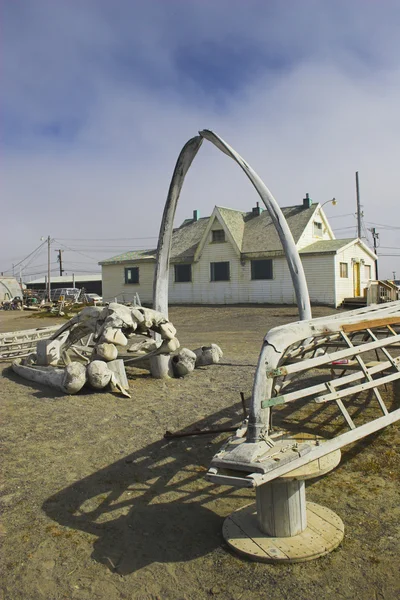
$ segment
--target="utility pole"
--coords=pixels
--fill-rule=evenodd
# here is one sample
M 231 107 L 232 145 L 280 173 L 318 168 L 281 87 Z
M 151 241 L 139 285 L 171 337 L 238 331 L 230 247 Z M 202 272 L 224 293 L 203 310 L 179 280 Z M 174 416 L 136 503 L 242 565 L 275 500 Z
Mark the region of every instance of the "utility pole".
M 377 241 L 379 238 L 379 233 L 377 232 L 375 227 L 374 227 L 370 229 L 370 230 L 372 234 L 373 240 L 374 253 L 377 254 Z M 376 280 L 378 280 L 379 279 L 378 274 L 378 262 L 376 259 L 375 264 L 375 268 L 376 274 L 375 272 Z
M 64 270 L 62 267 L 62 254 L 63 250 L 59 249 L 55 251 L 58 252 L 59 271 L 61 277 L 63 274 Z
M 51 258 L 50 254 L 51 248 L 51 239 L 49 235 L 47 239 L 48 247 L 48 265 L 47 286 L 47 291 L 48 301 L 52 300 L 51 299 L 51 274 L 50 276 L 51 270 Z
M 361 211 L 360 200 L 359 183 L 358 170 L 355 175 L 356 175 L 356 188 L 357 208 L 357 226 L 358 238 L 361 239 L 361 215 L 362 217 Z

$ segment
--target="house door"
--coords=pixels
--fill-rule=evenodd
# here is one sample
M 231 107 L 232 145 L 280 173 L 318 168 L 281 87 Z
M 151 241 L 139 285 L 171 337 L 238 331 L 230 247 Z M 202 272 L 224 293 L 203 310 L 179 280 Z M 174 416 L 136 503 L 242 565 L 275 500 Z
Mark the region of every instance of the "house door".
M 353 277 L 354 297 L 358 297 L 361 295 L 360 286 L 360 263 L 356 261 L 353 265 Z

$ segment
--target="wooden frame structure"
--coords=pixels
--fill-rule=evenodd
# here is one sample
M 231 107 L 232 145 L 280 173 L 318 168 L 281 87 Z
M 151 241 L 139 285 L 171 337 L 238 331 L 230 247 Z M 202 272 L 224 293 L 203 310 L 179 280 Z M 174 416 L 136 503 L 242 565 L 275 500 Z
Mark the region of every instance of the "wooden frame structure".
M 10 332 L 0 334 L 0 360 L 8 361 L 16 358 L 20 358 L 26 356 L 35 351 L 37 342 L 42 339 L 49 339 L 59 328 L 58 324 L 55 326 L 45 327 L 33 329 Z
M 211 482 L 225 485 L 256 488 L 256 507 L 246 507 L 227 518 L 224 527 L 224 538 L 232 548 L 254 560 L 295 562 L 315 558 L 335 548 L 343 537 L 344 526 L 338 517 L 327 508 L 306 504 L 304 481 L 313 471 L 313 476 L 321 476 L 320 459 L 331 457 L 343 447 L 400 420 L 400 403 L 391 397 L 384 399 L 387 386 L 400 379 L 400 301 L 325 317 L 293 323 L 272 329 L 264 338 L 255 376 L 249 419 L 214 457 L 206 477 Z M 273 411 L 296 402 L 308 408 L 312 402 L 320 405 L 335 404 L 343 423 L 338 434 L 323 442 L 304 439 L 300 442 L 293 436 L 274 433 L 271 424 Z
M 400 378 L 400 301 L 384 304 L 311 320 L 293 323 L 272 329 L 265 337 L 256 372 L 248 423 L 245 432 L 239 432 L 240 438 L 229 442 L 214 458 L 208 476 L 211 481 L 247 487 L 255 487 L 291 471 L 380 429 L 400 419 L 400 407 L 390 411 L 382 397 L 380 389 Z M 274 453 L 270 427 L 272 412 L 275 407 L 297 401 L 306 401 L 320 404 L 332 402 L 336 404 L 349 430 L 315 448 L 302 447 L 301 452 L 284 451 L 278 458 L 270 459 Z M 352 400 L 369 391 L 373 394 L 381 416 L 366 421 L 362 410 L 357 410 L 358 420 L 351 414 Z M 326 380 L 320 383 L 309 380 L 316 376 L 316 369 L 327 372 Z M 219 468 L 225 466 L 236 469 L 237 475 L 225 476 Z M 294 385 L 305 374 L 310 376 L 299 385 Z

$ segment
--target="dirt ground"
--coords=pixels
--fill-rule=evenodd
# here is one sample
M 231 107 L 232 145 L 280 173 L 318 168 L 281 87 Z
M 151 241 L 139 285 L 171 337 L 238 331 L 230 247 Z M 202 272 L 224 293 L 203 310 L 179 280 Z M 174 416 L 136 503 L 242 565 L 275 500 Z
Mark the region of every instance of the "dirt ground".
M 329 599 L 397 600 L 400 596 L 399 552 L 400 548 L 400 428 L 398 423 L 343 450 L 341 465 L 328 475 L 307 485 L 307 499 L 334 509 L 346 525 L 344 541 L 333 553 L 308 563 L 285 565 L 252 563 L 231 553 L 223 543 L 222 524 L 226 515 L 254 500 L 254 492 L 213 485 L 204 480 L 206 468 L 227 434 L 166 440 L 164 431 L 241 422 L 240 392 L 250 396 L 254 371 L 263 335 L 273 326 L 298 319 L 295 307 L 173 307 L 169 312 L 182 346 L 193 348 L 215 341 L 225 352 L 222 364 L 201 368 L 185 379 L 154 380 L 144 371 L 128 369 L 132 400 L 104 392 L 64 396 L 18 379 L 4 362 L 0 381 L 2 462 L 1 499 L 2 581 L 0 587 L 0 600 L 63 600 L 80 599 L 200 600 L 210 598 L 225 600 L 283 599 L 298 600 Z M 0 311 L 0 332 L 56 323 L 23 313 Z M 293 409 L 281 419 L 304 430 L 305 425 Z M 314 316 L 333 313 L 331 308 L 314 308 Z

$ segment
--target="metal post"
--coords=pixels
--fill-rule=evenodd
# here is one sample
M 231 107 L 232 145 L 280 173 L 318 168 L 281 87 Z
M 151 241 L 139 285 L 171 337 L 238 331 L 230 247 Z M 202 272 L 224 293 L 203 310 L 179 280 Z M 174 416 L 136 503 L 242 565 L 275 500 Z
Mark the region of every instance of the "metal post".
M 376 232 L 376 228 L 374 227 L 370 229 L 371 232 L 373 237 L 373 241 L 374 253 L 377 254 L 377 241 L 379 238 L 379 233 Z M 378 282 L 379 279 L 378 274 L 378 261 L 376 258 L 375 265 L 375 278 Z
M 47 291 L 48 301 L 52 300 L 51 299 L 51 274 L 50 276 L 51 270 L 51 259 L 50 255 L 51 245 L 51 239 L 49 235 L 47 239 L 48 245 L 48 265 L 47 286 Z
M 361 213 L 360 200 L 359 183 L 358 170 L 356 173 L 356 187 L 357 207 L 357 224 L 358 238 L 362 239 L 361 238 Z
M 64 270 L 62 267 L 62 254 L 63 250 L 59 249 L 55 251 L 58 252 L 59 271 L 60 276 L 62 276 L 64 271 Z

